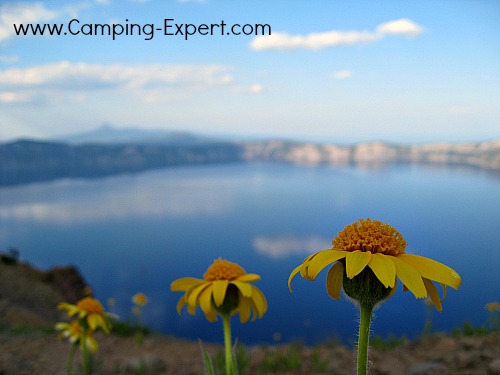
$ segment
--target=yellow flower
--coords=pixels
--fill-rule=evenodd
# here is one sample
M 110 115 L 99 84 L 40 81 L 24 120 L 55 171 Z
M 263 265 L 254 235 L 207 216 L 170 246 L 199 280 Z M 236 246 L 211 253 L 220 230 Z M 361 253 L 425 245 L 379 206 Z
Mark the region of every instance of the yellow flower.
M 499 311 L 500 309 L 500 303 L 496 302 L 490 302 L 492 303 L 487 303 L 485 306 L 486 310 L 490 312 Z
M 145 294 L 141 293 L 136 293 L 132 298 L 133 303 L 140 306 L 144 306 L 148 301 L 148 297 Z
M 73 316 L 78 315 L 78 319 L 83 319 L 88 325 L 89 328 L 93 331 L 100 327 L 104 332 L 109 333 L 112 326 L 109 317 L 115 317 L 114 314 L 110 314 L 105 312 L 103 307 L 99 301 L 92 297 L 86 297 L 78 301 L 76 305 L 63 302 L 58 304 L 58 309 L 66 310 L 69 316 Z
M 217 321 L 217 312 L 221 312 L 221 309 L 227 308 L 233 314 L 240 313 L 240 322 L 244 323 L 248 321 L 252 314 L 252 319 L 261 318 L 267 310 L 267 302 L 265 297 L 259 289 L 250 283 L 259 280 L 260 276 L 256 274 L 247 274 L 244 269 L 237 264 L 219 258 L 209 267 L 204 275 L 204 279 L 190 278 L 181 278 L 171 283 L 171 291 L 184 291 L 186 293 L 182 296 L 177 305 L 177 310 L 179 315 L 184 305 L 187 305 L 188 312 L 194 316 L 198 304 L 208 320 L 212 322 Z
M 55 329 L 61 332 L 58 339 L 68 338 L 71 344 L 77 344 L 82 343 L 83 334 L 83 330 L 76 320 L 71 323 L 60 322 L 56 324 Z M 97 342 L 93 337 L 91 331 L 88 331 L 84 340 L 84 343 L 90 351 L 95 352 L 98 350 L 98 346 Z
M 446 296 L 446 284 L 457 290 L 461 283 L 461 278 L 454 270 L 434 260 L 420 256 L 404 253 L 407 243 L 399 232 L 394 228 L 377 220 L 365 219 L 360 220 L 347 226 L 332 240 L 333 248 L 320 251 L 306 258 L 303 263 L 292 271 L 288 281 L 288 285 L 291 291 L 291 282 L 294 276 L 300 272 L 301 276 L 309 280 L 314 280 L 325 267 L 335 263 L 328 272 L 326 285 L 329 295 L 335 299 L 339 299 L 344 277 L 351 280 L 358 275 L 367 267 L 373 272 L 376 277 L 385 288 L 395 288 L 396 276 L 403 282 L 405 290 L 409 290 L 418 298 L 424 298 L 430 296 L 432 302 L 436 307 L 438 311 L 442 311 L 441 300 L 433 281 L 440 282 Z

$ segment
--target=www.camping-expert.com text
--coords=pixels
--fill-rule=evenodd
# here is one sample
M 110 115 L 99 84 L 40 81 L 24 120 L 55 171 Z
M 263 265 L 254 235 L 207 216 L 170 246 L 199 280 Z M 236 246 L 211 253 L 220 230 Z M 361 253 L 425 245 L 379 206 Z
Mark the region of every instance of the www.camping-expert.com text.
M 146 40 L 152 40 L 156 35 L 182 37 L 187 41 L 189 37 L 197 35 L 204 36 L 238 36 L 242 35 L 247 36 L 258 36 L 271 35 L 271 26 L 268 24 L 241 24 L 237 23 L 231 24 L 227 24 L 223 19 L 218 23 L 202 23 L 198 24 L 188 23 L 177 23 L 174 18 L 165 18 L 160 26 L 154 23 L 130 23 L 127 18 L 124 23 L 101 24 L 103 23 L 84 23 L 77 19 L 73 19 L 66 23 L 56 23 L 34 24 L 30 23 L 22 24 L 13 24 L 15 34 L 19 36 L 106 36 L 111 37 L 113 41 L 118 37 L 129 36 L 137 36 L 142 37 Z

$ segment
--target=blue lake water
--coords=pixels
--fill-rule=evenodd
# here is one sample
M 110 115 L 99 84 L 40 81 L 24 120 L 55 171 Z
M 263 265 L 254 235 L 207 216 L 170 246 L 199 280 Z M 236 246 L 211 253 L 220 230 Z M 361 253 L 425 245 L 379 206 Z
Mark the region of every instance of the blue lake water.
M 181 293 L 170 293 L 169 286 L 174 279 L 187 276 L 200 278 L 215 258 L 221 257 L 239 263 L 247 272 L 260 274 L 263 279 L 255 283 L 267 296 L 269 309 L 265 317 L 252 323 L 240 324 L 238 318 L 233 318 L 233 332 L 240 342 L 251 344 L 264 342 L 300 340 L 310 344 L 334 337 L 348 342 L 357 332 L 357 309 L 343 297 L 341 301 L 330 300 L 325 289 L 326 271 L 313 282 L 297 277 L 293 282 L 294 292 L 288 292 L 287 281 L 290 272 L 310 253 L 330 247 L 331 240 L 344 226 L 361 218 L 372 217 L 396 226 L 408 242 L 407 252 L 420 254 L 445 263 L 459 272 L 463 281 L 460 290 L 449 289 L 442 314 L 433 311 L 433 329 L 449 331 L 468 320 L 477 326 L 488 320 L 484 304 L 499 299 L 500 186 L 498 177 L 479 171 L 411 166 L 393 166 L 369 170 L 325 167 L 313 168 L 271 164 L 253 165 L 240 164 L 169 169 L 93 180 L 63 180 L 0 189 L 0 249 L 19 248 L 23 259 L 43 269 L 61 265 L 77 265 L 102 302 L 113 296 L 117 303 L 112 309 L 125 319 L 131 317 L 131 296 L 141 290 L 152 300 L 144 309 L 143 319 L 148 326 L 167 334 L 213 342 L 222 342 L 221 323 L 208 323 L 200 311 L 193 317 L 185 310 L 179 317 L 175 308 Z M 385 336 L 390 334 L 414 337 L 422 332 L 426 314 L 425 304 L 408 292 L 404 294 L 400 284 L 395 295 L 376 311 L 372 332 Z

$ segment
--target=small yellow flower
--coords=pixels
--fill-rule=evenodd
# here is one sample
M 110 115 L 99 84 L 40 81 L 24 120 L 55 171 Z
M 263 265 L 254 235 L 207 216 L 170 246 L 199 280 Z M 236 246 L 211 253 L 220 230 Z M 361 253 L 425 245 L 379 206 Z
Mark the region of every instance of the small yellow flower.
M 198 304 L 208 320 L 212 322 L 217 321 L 217 312 L 225 306 L 230 306 L 229 309 L 232 314 L 240 313 L 240 322 L 244 323 L 248 321 L 252 314 L 252 319 L 261 318 L 267 310 L 267 302 L 263 293 L 256 287 L 249 282 L 260 280 L 260 276 L 256 274 L 247 274 L 244 269 L 237 264 L 219 258 L 209 267 L 204 275 L 204 279 L 190 278 L 181 278 L 171 283 L 171 291 L 184 291 L 186 293 L 182 296 L 177 305 L 178 314 L 186 304 L 189 313 L 194 315 Z
M 486 303 L 485 307 L 487 311 L 492 312 L 499 311 L 500 309 L 500 303 L 496 302 Z
M 148 302 L 148 298 L 145 294 L 141 293 L 136 293 L 132 298 L 132 302 L 137 305 L 142 306 L 143 306 Z
M 69 316 L 73 316 L 78 315 L 78 319 L 83 319 L 88 325 L 89 328 L 93 331 L 100 327 L 105 333 L 109 333 L 112 327 L 109 317 L 115 317 L 114 314 L 110 314 L 105 312 L 103 307 L 99 301 L 92 297 L 85 297 L 78 301 L 76 305 L 63 302 L 58 304 L 58 309 L 66 310 Z
M 300 272 L 301 276 L 309 280 L 314 280 L 324 268 L 335 263 L 328 272 L 326 285 L 329 295 L 335 299 L 339 299 L 344 277 L 352 279 L 368 267 L 385 288 L 395 288 L 396 276 L 403 282 L 405 290 L 409 289 L 417 298 L 424 298 L 429 296 L 438 311 L 442 311 L 441 300 L 433 281 L 440 282 L 446 295 L 446 284 L 457 290 L 461 283 L 461 277 L 452 269 L 431 259 L 420 256 L 404 253 L 407 243 L 399 232 L 394 228 L 377 220 L 365 219 L 360 220 L 347 226 L 332 240 L 333 248 L 320 251 L 306 258 L 303 263 L 292 271 L 288 281 L 288 285 L 291 291 L 291 282 L 294 276 Z
M 61 332 L 58 339 L 68 338 L 71 344 L 75 345 L 81 343 L 82 343 L 83 333 L 84 333 L 82 328 L 76 320 L 71 323 L 60 322 L 56 324 L 55 329 Z M 84 343 L 91 352 L 95 352 L 98 350 L 98 346 L 97 342 L 93 337 L 91 331 L 88 331 L 84 340 Z

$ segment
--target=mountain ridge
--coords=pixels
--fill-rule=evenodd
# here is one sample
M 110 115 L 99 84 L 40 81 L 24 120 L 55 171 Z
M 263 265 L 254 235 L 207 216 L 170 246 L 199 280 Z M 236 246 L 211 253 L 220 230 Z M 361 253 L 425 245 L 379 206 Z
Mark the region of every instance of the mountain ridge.
M 391 164 L 418 164 L 456 166 L 481 169 L 500 175 L 500 140 L 476 143 L 436 143 L 417 145 L 400 145 L 381 142 L 362 143 L 350 146 L 275 140 L 248 142 L 217 141 L 187 144 L 167 143 L 88 143 L 76 144 L 60 141 L 40 141 L 23 139 L 12 142 L 0 144 L 0 186 L 12 185 L 63 178 L 97 178 L 117 174 L 142 172 L 146 170 L 177 166 L 200 165 L 219 163 L 275 162 L 313 167 L 322 165 L 337 166 L 354 166 L 364 168 L 378 167 Z
M 158 144 L 185 145 L 200 144 L 213 142 L 218 140 L 186 131 L 149 129 L 141 129 L 134 127 L 117 128 L 107 123 L 105 123 L 97 128 L 92 130 L 73 134 L 59 139 L 60 141 L 75 144 L 93 143 L 104 144 L 110 143 L 115 144 L 133 143 L 144 144 Z

